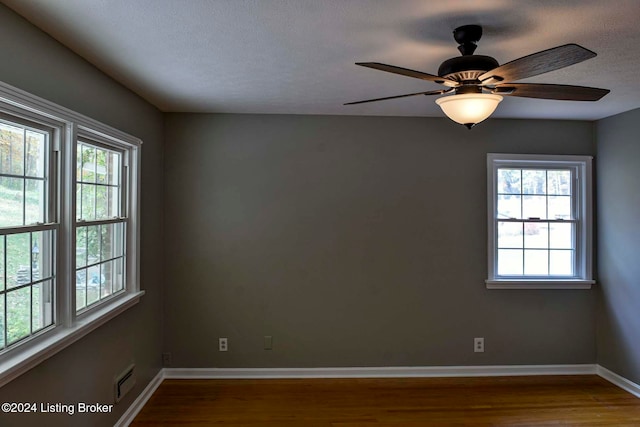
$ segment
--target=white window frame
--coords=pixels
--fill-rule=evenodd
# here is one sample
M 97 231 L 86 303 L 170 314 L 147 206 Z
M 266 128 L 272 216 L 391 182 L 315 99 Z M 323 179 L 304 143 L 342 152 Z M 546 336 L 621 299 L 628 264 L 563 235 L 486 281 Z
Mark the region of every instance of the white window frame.
M 592 156 L 557 155 L 511 154 L 488 153 L 487 158 L 488 229 L 488 277 L 485 282 L 488 289 L 590 289 L 595 282 L 592 277 L 592 210 Z M 574 180 L 572 184 L 576 230 L 575 235 L 574 277 L 558 276 L 500 276 L 497 272 L 497 224 L 498 220 L 497 209 L 497 172 L 498 168 L 513 168 L 517 169 L 530 168 L 550 169 L 557 168 L 568 168 L 572 170 Z
M 80 114 L 6 84 L 0 81 L 0 112 L 24 120 L 39 123 L 54 128 L 55 138 L 51 142 L 52 152 L 58 158 L 51 162 L 50 176 L 55 176 L 56 188 L 50 193 L 57 198 L 57 212 L 53 220 L 57 225 L 55 280 L 55 316 L 53 325 L 14 346 L 0 352 L 0 387 L 34 367 L 139 302 L 144 292 L 140 288 L 140 219 L 139 215 L 140 197 L 139 190 L 142 140 Z M 75 309 L 75 243 L 76 209 L 75 202 L 76 144 L 79 136 L 116 147 L 127 154 L 126 230 L 126 279 L 124 291 L 105 299 L 78 313 Z

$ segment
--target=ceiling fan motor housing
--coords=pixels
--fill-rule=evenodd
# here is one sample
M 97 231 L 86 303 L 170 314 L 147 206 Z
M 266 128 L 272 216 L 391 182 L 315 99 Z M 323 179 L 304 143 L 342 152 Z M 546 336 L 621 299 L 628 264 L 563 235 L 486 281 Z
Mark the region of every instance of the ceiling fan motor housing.
M 438 69 L 438 76 L 445 77 L 452 79 L 461 83 L 466 82 L 477 82 L 478 77 L 488 71 L 498 67 L 499 63 L 492 57 L 483 55 L 466 55 L 458 57 L 454 57 L 443 62 Z

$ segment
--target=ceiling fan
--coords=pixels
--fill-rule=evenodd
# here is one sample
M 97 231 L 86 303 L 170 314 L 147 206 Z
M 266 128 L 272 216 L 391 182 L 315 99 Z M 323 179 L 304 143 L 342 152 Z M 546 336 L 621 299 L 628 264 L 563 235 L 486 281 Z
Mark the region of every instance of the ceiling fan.
M 478 25 L 464 25 L 453 30 L 454 39 L 459 43 L 458 49 L 462 55 L 444 61 L 440 66 L 436 75 L 375 62 L 363 62 L 356 65 L 433 82 L 446 86 L 446 89 L 422 92 L 351 102 L 343 105 L 351 105 L 421 95 L 431 95 L 454 94 L 436 99 L 437 103 L 448 117 L 470 129 L 478 123 L 489 117 L 495 110 L 503 95 L 532 98 L 581 101 L 597 101 L 611 91 L 605 89 L 567 85 L 528 83 L 511 83 L 519 80 L 563 68 L 595 57 L 596 53 L 576 44 L 567 44 L 531 54 L 501 65 L 493 57 L 482 55 L 473 55 L 482 36 L 482 27 Z

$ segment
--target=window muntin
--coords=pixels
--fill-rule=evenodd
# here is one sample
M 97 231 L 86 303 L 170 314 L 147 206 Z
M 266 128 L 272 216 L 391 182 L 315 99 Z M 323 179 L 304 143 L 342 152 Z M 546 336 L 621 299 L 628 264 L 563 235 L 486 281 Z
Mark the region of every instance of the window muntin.
M 525 283 L 565 284 L 571 282 L 585 284 L 591 284 L 591 174 L 591 158 L 583 156 L 488 154 L 489 233 L 489 276 L 486 284 L 499 286 L 512 282 L 517 287 Z
M 0 352 L 8 349 L 54 324 L 55 319 L 54 302 L 56 281 L 54 260 L 56 248 L 55 239 L 58 226 L 54 221 L 55 199 L 51 193 L 50 159 L 53 131 L 34 123 L 2 114 L 0 118 L 0 198 L 2 205 L 0 212 Z
M 105 299 L 124 291 L 126 264 L 125 250 L 126 240 L 126 201 L 124 197 L 127 193 L 123 185 L 126 181 L 124 163 L 126 153 L 82 138 L 76 145 L 76 188 L 75 293 L 76 312 L 80 312 Z

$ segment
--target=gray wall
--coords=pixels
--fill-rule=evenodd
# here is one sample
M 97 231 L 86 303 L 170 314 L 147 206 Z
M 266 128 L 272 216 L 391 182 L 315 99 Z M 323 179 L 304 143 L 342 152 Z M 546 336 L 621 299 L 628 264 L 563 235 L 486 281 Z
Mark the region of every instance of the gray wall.
M 142 256 L 141 287 L 148 292 L 139 304 L 25 374 L 0 389 L 0 402 L 36 402 L 65 403 L 92 402 L 111 403 L 113 399 L 113 379 L 134 360 L 138 370 L 138 384 L 133 392 L 114 408 L 114 413 L 102 415 L 77 415 L 73 416 L 44 414 L 7 416 L 0 413 L 0 426 L 112 426 L 136 396 L 159 370 L 162 341 L 161 321 L 163 276 L 162 264 L 156 261 L 162 257 L 162 187 L 163 137 L 162 114 L 137 96 L 112 80 L 4 6 L 0 4 L 0 59 L 0 80 L 134 135 L 144 140 L 142 152 Z
M 597 325 L 598 363 L 636 383 L 640 383 L 640 262 L 640 190 L 640 142 L 638 138 L 638 124 L 640 120 L 640 108 L 602 120 L 597 123 L 597 179 L 598 271 L 599 289 Z
M 325 116 L 166 114 L 165 119 L 166 157 L 165 222 L 166 246 L 165 350 L 172 352 L 174 367 L 299 367 L 593 363 L 595 359 L 595 292 L 587 290 L 524 291 L 486 290 L 486 152 L 593 154 L 593 124 L 587 122 L 555 121 L 490 120 L 469 131 L 445 119 Z M 486 338 L 486 353 L 472 353 L 473 336 Z M 217 352 L 217 337 L 229 337 L 229 352 Z M 273 335 L 273 351 L 262 350 L 264 335 Z

